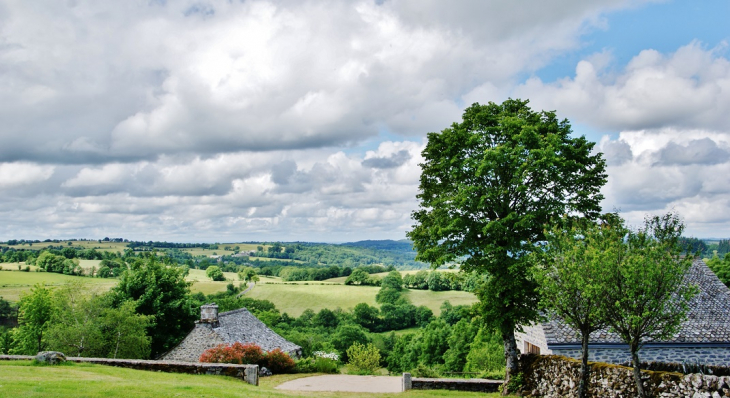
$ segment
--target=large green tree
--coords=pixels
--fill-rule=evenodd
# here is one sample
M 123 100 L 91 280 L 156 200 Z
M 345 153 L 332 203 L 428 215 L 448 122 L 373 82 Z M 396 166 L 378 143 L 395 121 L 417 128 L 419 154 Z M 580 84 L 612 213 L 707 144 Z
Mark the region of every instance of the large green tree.
M 190 283 L 185 280 L 185 270 L 179 267 L 167 266 L 156 261 L 155 256 L 145 260 L 139 260 L 133 264 L 130 269 L 124 271 L 117 286 L 112 289 L 115 307 L 121 308 L 125 301 L 130 300 L 134 302 L 136 313 L 154 317 L 154 322 L 148 329 L 148 334 L 151 339 L 151 356 L 155 357 L 169 350 L 183 338 L 191 330 L 198 315 L 190 295 Z
M 462 122 L 453 124 L 439 133 L 428 133 L 428 142 L 422 153 L 423 159 L 419 190 L 420 208 L 412 214 L 416 224 L 408 234 L 418 252 L 417 259 L 437 266 L 461 259 L 461 270 L 487 273 L 492 277 L 477 291 L 485 320 L 498 329 L 503 337 L 507 367 L 506 378 L 517 369 L 517 351 L 514 329 L 537 319 L 538 290 L 527 254 L 534 250 L 534 242 L 544 240 L 543 227 L 550 219 L 565 213 L 575 213 L 594 218 L 600 213 L 601 188 L 606 180 L 605 163 L 600 154 L 592 154 L 593 144 L 583 137 L 573 138 L 568 120 L 559 121 L 554 112 L 535 112 L 528 107 L 528 101 L 509 99 L 501 104 L 473 105 L 465 110 Z

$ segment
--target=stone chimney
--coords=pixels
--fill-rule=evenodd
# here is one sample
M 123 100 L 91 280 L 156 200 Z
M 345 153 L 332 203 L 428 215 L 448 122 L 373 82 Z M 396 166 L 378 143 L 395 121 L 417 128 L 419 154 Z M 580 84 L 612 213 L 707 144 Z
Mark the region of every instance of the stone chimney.
M 209 304 L 201 306 L 201 316 L 200 323 L 212 324 L 214 327 L 218 325 L 218 306 L 214 303 Z

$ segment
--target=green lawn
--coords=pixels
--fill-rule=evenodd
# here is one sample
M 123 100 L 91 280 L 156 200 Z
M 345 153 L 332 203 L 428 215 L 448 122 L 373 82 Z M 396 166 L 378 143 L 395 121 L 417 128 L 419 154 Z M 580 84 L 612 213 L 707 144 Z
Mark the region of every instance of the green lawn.
M 380 288 L 369 286 L 321 285 L 311 281 L 309 285 L 301 284 L 257 284 L 246 296 L 258 299 L 265 299 L 274 303 L 279 310 L 293 316 L 298 316 L 308 307 L 316 312 L 323 308 L 334 309 L 338 307 L 344 309 L 351 309 L 357 304 L 362 302 L 376 306 L 375 297 Z M 449 300 L 453 305 L 470 304 L 478 301 L 473 294 L 459 291 L 435 292 L 429 291 L 413 290 L 406 293 L 408 297 L 415 306 L 424 305 L 433 310 L 436 315 L 440 314 L 440 306 L 445 300 Z
M 413 398 L 442 397 L 475 397 L 497 398 L 498 394 L 487 394 L 449 391 L 445 390 L 425 391 L 412 390 L 405 393 L 381 394 L 326 392 L 301 392 L 277 390 L 273 388 L 286 381 L 310 375 L 280 375 L 261 378 L 259 386 L 252 386 L 234 378 L 222 376 L 177 374 L 171 373 L 152 372 L 88 364 L 74 364 L 59 366 L 31 366 L 29 361 L 0 361 L 0 397 L 100 397 L 104 398 L 123 397 L 148 397 L 152 398 L 169 397 L 249 397 L 256 398 L 279 397 L 364 397 L 383 398 L 390 397 Z

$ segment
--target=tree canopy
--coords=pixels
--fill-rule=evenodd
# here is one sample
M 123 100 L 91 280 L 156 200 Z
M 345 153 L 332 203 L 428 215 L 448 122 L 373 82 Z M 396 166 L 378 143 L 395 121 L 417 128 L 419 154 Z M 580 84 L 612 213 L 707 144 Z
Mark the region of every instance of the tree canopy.
M 190 298 L 189 282 L 185 281 L 185 273 L 182 268 L 165 266 L 152 257 L 145 261 L 139 260 L 121 275 L 119 283 L 113 290 L 115 307 L 121 307 L 125 301 L 130 300 L 134 302 L 136 313 L 154 317 L 154 321 L 148 329 L 148 333 L 151 339 L 151 354 L 153 358 L 170 349 L 188 333 L 197 318 L 197 309 L 193 305 Z
M 559 121 L 554 112 L 535 112 L 528 107 L 528 101 L 509 99 L 500 104 L 473 105 L 465 110 L 462 121 L 437 133 L 428 133 L 428 142 L 422 153 L 423 159 L 418 198 L 421 206 L 412 215 L 416 223 L 408 234 L 418 252 L 417 259 L 437 266 L 460 260 L 462 270 L 486 273 L 492 276 L 478 291 L 484 318 L 500 331 L 504 339 L 508 373 L 516 370 L 517 355 L 514 328 L 537 319 L 538 286 L 531 276 L 529 259 L 524 255 L 534 250 L 534 243 L 544 239 L 543 228 L 552 218 L 567 213 L 578 213 L 593 219 L 600 213 L 601 187 L 606 182 L 605 163 L 600 153 L 592 154 L 594 145 L 583 137 L 573 138 L 570 123 L 566 120 Z

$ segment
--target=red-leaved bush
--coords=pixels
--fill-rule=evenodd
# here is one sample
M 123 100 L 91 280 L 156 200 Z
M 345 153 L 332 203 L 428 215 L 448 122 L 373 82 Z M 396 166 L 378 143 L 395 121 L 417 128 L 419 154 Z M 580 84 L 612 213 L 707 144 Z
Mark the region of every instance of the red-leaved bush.
M 293 373 L 296 366 L 295 362 L 289 355 L 278 348 L 269 351 L 266 355 L 264 359 L 265 364 L 262 366 L 266 366 L 272 373 Z
M 259 364 L 265 356 L 261 348 L 257 345 L 252 343 L 244 344 L 236 342 L 231 345 L 222 344 L 203 352 L 199 359 L 200 362 L 217 363 L 248 364 Z
M 250 364 L 256 364 L 267 367 L 273 373 L 293 373 L 296 366 L 295 362 L 287 353 L 277 348 L 265 354 L 258 345 L 252 343 L 244 344 L 237 342 L 231 345 L 222 344 L 204 351 L 199 360 L 200 362 L 215 363 Z

